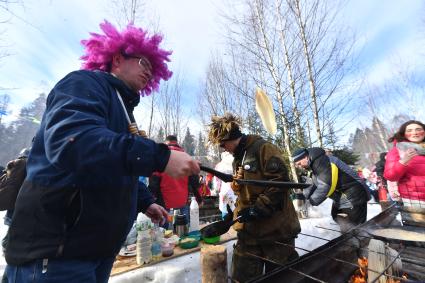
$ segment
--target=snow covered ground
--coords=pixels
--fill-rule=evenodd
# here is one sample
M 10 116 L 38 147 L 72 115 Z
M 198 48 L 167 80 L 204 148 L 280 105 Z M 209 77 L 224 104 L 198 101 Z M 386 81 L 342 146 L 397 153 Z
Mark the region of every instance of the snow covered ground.
M 152 266 L 146 267 L 124 274 L 112 277 L 109 282 L 114 283 L 149 282 L 156 283 L 168 283 L 201 282 L 200 259 L 200 253 L 196 252 L 187 255 L 175 258 L 171 260 L 162 262 Z M 317 226 L 331 229 L 338 230 L 339 226 L 333 221 L 330 215 L 332 201 L 329 199 L 318 207 L 312 207 L 309 213 L 310 218 L 300 220 L 303 234 L 313 235 L 329 240 L 339 236 L 341 233 L 319 228 Z M 306 236 L 300 235 L 296 240 L 296 246 L 309 251 L 314 249 L 326 243 L 326 241 Z M 376 215 L 381 211 L 381 206 L 371 203 L 368 207 L 368 220 Z M 234 241 L 231 241 L 224 244 L 227 248 L 228 258 L 228 266 L 230 271 L 230 266 Z M 0 240 L 5 236 L 8 227 L 1 223 L 0 226 Z M 0 275 L 3 274 L 6 264 L 4 257 L 0 257 Z M 300 255 L 305 254 L 305 250 L 298 250 Z M 4 211 L 0 213 L 0 219 L 3 219 Z

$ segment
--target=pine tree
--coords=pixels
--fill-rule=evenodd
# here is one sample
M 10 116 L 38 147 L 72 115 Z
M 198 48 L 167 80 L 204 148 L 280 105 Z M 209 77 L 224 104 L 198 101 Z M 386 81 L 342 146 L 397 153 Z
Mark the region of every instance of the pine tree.
M 194 137 L 190 132 L 190 130 L 188 126 L 186 132 L 184 139 L 182 143 L 182 146 L 186 153 L 187 153 L 192 156 L 196 155 L 195 154 L 195 141 Z
M 9 127 L 3 127 L 1 130 L 0 143 L 0 147 L 4 149 L 0 155 L 0 164 L 4 163 L 17 157 L 20 151 L 24 148 L 30 147 L 33 139 L 38 129 L 45 109 L 46 95 L 42 93 L 30 104 L 22 108 L 19 115 L 18 119 L 12 122 Z
M 202 157 L 208 156 L 207 155 L 208 151 L 205 144 L 205 140 L 203 136 L 202 135 L 201 130 L 198 135 L 197 152 L 197 156 Z

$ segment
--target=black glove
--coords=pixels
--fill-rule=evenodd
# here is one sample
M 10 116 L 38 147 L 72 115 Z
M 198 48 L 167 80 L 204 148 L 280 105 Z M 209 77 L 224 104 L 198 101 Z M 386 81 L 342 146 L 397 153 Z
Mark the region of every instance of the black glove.
M 223 220 L 226 222 L 231 222 L 233 219 L 233 212 L 230 207 L 228 203 L 227 205 L 227 213 L 224 217 Z
M 244 223 L 253 221 L 259 218 L 260 216 L 260 215 L 256 209 L 254 208 L 256 207 L 249 207 L 243 209 L 238 212 L 238 218 L 240 215 L 240 219 L 239 217 L 238 222 Z

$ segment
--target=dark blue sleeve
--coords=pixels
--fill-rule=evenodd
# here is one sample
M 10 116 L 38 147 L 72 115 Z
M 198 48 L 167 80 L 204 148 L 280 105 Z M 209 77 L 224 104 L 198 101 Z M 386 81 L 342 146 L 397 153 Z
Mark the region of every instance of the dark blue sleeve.
M 150 205 L 154 203 L 154 199 L 152 195 L 145 184 L 144 183 L 139 181 L 138 184 L 139 188 L 138 186 L 137 205 L 137 212 L 141 212 L 145 213 L 145 212 Z
M 326 200 L 331 187 L 332 172 L 331 171 L 331 164 L 328 157 L 325 155 L 320 156 L 314 163 L 312 170 L 314 175 L 313 180 L 314 185 L 312 188 L 314 189 L 310 194 L 309 198 L 310 202 L 313 206 L 317 206 Z
M 59 169 L 87 173 L 100 171 L 106 174 L 110 173 L 123 175 L 144 176 L 149 176 L 155 171 L 163 171 L 168 161 L 170 154 L 169 150 L 166 146 L 147 139 L 124 132 L 120 133 L 115 132 L 107 127 L 109 116 L 109 108 L 111 104 L 111 97 L 109 89 L 100 83 L 93 77 L 80 71 L 71 73 L 56 85 L 48 97 L 45 115 L 41 126 L 44 127 L 44 132 L 46 155 L 50 162 Z

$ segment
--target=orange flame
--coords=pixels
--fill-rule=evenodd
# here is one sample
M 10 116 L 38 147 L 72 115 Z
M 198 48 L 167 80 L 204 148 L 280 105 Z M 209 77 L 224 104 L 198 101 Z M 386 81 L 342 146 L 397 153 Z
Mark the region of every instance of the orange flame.
M 367 258 L 363 257 L 362 258 L 358 258 L 358 261 L 359 269 L 355 270 L 353 275 L 351 277 L 349 282 L 352 283 L 367 283 L 367 268 L 368 262 Z
M 368 259 L 364 257 L 360 258 L 358 258 L 358 262 L 359 268 L 356 270 L 354 272 L 350 279 L 349 283 L 367 283 L 367 277 Z M 387 278 L 387 283 L 402 283 L 400 282 L 402 281 L 391 278 Z M 407 279 L 407 275 L 405 272 L 402 277 L 403 279 Z

